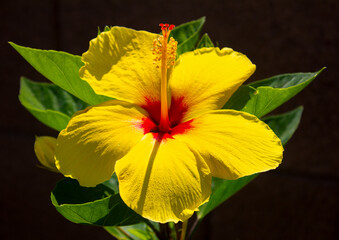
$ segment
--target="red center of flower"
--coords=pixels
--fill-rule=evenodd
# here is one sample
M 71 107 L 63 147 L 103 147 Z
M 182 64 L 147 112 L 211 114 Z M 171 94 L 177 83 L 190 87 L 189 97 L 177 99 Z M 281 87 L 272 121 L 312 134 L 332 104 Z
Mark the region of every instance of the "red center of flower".
M 171 105 L 168 112 L 168 123 L 169 127 L 168 131 L 163 132 L 159 126 L 161 115 L 161 105 L 160 101 L 153 101 L 147 98 L 146 99 L 146 104 L 142 106 L 149 114 L 149 118 L 143 118 L 141 126 L 144 130 L 144 134 L 152 133 L 154 138 L 161 141 L 161 140 L 169 138 L 173 138 L 174 135 L 178 134 L 182 134 L 184 133 L 193 127 L 192 124 L 193 119 L 185 122 L 182 122 L 184 115 L 187 111 L 188 107 L 184 102 L 184 97 L 176 98 L 171 97 Z

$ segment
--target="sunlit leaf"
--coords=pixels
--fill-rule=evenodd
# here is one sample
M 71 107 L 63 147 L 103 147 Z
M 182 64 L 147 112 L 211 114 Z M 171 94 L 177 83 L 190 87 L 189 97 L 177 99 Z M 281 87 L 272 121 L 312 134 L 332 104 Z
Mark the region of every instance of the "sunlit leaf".
M 318 76 L 324 68 L 317 72 L 311 73 L 295 73 L 278 75 L 246 85 L 242 86 L 236 91 L 223 108 L 228 109 L 228 108 L 247 112 L 257 116 L 258 117 L 262 117 L 293 97 L 302 90 Z
M 103 184 L 100 184 L 96 187 L 89 188 L 80 186 L 76 180 L 68 178 L 65 178 L 59 182 L 51 194 L 51 199 L 54 206 L 56 207 L 57 211 L 70 221 L 77 223 L 101 226 L 121 226 L 134 224 L 142 222 L 143 218 L 126 206 L 117 192 Z
M 80 79 L 79 74 L 79 70 L 83 65 L 80 56 L 76 56 L 65 52 L 50 50 L 42 50 L 25 47 L 20 46 L 13 43 L 10 43 L 13 48 L 32 65 L 35 69 L 52 82 L 78 98 L 87 103 L 91 105 L 97 104 L 106 101 L 110 99 L 110 98 L 96 94 L 87 82 Z
M 202 18 L 182 24 L 176 27 L 172 30 L 171 35 L 178 43 L 177 54 L 179 55 L 185 52 L 193 50 L 195 46 L 199 39 L 199 35 L 202 28 L 205 22 L 205 17 L 202 17 Z

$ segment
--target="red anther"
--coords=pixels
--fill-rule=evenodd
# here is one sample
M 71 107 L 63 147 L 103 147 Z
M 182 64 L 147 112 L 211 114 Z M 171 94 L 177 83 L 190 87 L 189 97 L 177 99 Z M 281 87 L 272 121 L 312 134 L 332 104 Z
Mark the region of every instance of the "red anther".
M 165 26 L 167 29 L 169 26 L 169 24 L 166 23 Z
M 163 26 L 162 28 L 161 26 L 161 30 L 167 30 L 167 28 Z
M 165 25 L 162 23 L 160 23 L 159 26 L 162 27 Z
M 169 30 L 173 30 L 175 26 L 176 25 L 171 24 L 169 27 Z

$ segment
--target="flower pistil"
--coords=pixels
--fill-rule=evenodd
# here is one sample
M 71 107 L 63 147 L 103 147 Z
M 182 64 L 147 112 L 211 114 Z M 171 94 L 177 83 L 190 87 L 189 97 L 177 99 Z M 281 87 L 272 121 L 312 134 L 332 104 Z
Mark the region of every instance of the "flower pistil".
M 168 113 L 168 104 L 167 89 L 168 91 L 167 82 L 167 71 L 170 67 L 174 65 L 175 60 L 176 56 L 177 43 L 172 36 L 169 40 L 170 31 L 176 26 L 167 24 L 158 24 L 161 28 L 163 35 L 159 37 L 153 41 L 153 53 L 156 57 L 155 56 L 154 62 L 158 68 L 159 66 L 161 70 L 161 111 L 159 129 L 160 131 L 165 133 L 169 131 L 170 129 Z M 160 61 L 160 66 L 158 65 Z

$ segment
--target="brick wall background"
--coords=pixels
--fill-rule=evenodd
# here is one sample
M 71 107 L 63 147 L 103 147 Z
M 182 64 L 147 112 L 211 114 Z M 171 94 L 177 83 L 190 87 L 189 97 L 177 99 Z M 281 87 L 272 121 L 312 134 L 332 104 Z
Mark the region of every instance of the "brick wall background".
M 0 74 L 1 78 L 0 99 L 1 108 L 0 119 L 0 181 L 1 185 L 0 212 L 1 216 L 0 239 L 110 239 L 109 235 L 101 228 L 76 225 L 63 218 L 50 203 L 49 194 L 61 176 L 37 168 L 33 151 L 34 135 L 57 135 L 57 133 L 41 124 L 24 109 L 18 101 L 19 77 L 23 75 L 37 81 L 47 81 L 8 45 L 7 40 L 18 44 L 43 49 L 56 49 L 79 55 L 87 50 L 89 40 L 96 36 L 97 26 L 117 25 L 157 32 L 159 22 L 169 22 L 177 25 L 204 16 L 208 18 L 202 32 L 208 32 L 213 41 L 219 41 L 219 46 L 228 46 L 246 54 L 257 66 L 257 72 L 251 77 L 251 81 L 282 73 L 308 71 L 316 71 L 325 66 L 329 67 L 314 82 L 295 98 L 278 109 L 276 113 L 290 110 L 300 105 L 305 107 L 301 126 L 287 145 L 283 163 L 277 170 L 263 174 L 211 214 L 204 220 L 195 239 L 338 239 L 338 130 L 338 33 L 339 3 L 335 0 L 281 0 L 273 1 L 257 0 L 226 1 L 218 0 L 163 1 L 105 0 L 90 1 L 84 0 L 7 0 L 1 2 L 0 15 Z

